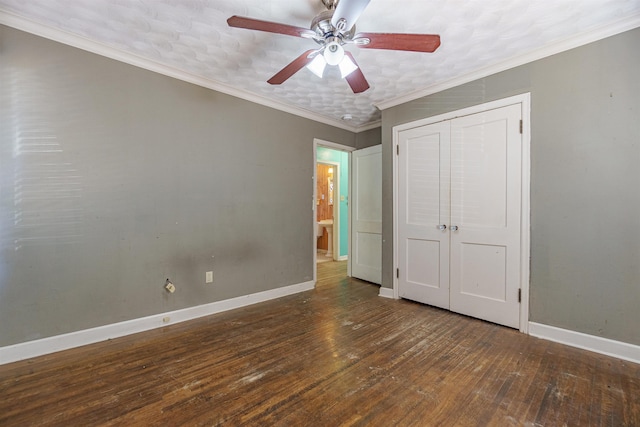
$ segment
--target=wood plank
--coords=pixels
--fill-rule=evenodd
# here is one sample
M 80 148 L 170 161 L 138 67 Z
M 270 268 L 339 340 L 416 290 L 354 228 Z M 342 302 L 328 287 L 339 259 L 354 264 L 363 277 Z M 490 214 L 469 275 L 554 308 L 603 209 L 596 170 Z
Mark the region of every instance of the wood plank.
M 15 363 L 0 366 L 0 425 L 262 425 L 392 425 L 415 426 L 444 425 L 584 425 L 625 426 L 640 425 L 640 366 L 627 362 L 527 336 L 511 329 L 404 300 L 396 301 L 378 297 L 378 286 L 346 277 L 346 262 L 327 262 L 318 265 L 318 284 L 314 290 L 180 324 Z

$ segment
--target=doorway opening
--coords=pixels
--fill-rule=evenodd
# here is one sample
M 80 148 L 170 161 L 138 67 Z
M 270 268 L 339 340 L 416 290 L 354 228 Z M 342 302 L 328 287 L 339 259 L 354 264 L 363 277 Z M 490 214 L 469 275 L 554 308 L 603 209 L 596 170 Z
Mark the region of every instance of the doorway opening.
M 341 212 L 346 210 L 341 205 L 347 197 L 340 188 L 343 180 L 339 173 L 343 168 L 340 161 L 319 161 L 322 156 L 337 150 L 324 149 L 324 147 L 319 147 L 318 158 L 316 165 L 316 220 L 318 225 L 316 243 L 316 263 L 346 259 L 348 254 L 341 242 L 343 235 L 342 228 L 348 228 L 348 221 L 342 221 Z M 341 158 L 341 152 L 331 157 Z
M 314 281 L 317 281 L 317 264 L 327 262 L 348 262 L 350 250 L 350 208 L 349 204 L 350 180 L 350 154 L 354 148 L 326 141 L 315 139 L 313 153 L 314 157 L 313 208 L 313 251 Z M 350 269 L 348 265 L 347 275 L 350 275 Z

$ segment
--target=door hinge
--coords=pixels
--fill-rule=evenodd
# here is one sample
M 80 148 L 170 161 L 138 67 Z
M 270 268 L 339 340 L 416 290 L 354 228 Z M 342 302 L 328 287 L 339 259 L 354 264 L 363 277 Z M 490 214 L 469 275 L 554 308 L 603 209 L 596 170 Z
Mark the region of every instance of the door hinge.
M 399 145 L 396 145 L 396 154 L 399 155 Z
M 518 290 L 518 302 L 520 303 L 522 300 L 522 291 L 520 287 Z
M 519 130 L 520 134 L 523 134 L 523 120 L 521 119 L 519 123 Z
M 396 271 L 396 278 L 399 278 L 399 268 L 397 268 Z

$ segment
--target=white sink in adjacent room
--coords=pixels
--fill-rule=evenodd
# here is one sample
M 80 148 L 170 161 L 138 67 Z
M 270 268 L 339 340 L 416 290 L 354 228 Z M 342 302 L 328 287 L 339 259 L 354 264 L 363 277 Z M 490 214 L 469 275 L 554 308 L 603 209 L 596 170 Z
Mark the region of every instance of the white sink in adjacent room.
M 326 219 L 318 222 L 318 236 L 321 236 L 323 233 L 323 228 L 327 230 L 328 238 L 328 243 L 326 256 L 331 257 L 333 256 L 332 250 L 333 242 L 332 233 L 333 223 L 333 219 Z

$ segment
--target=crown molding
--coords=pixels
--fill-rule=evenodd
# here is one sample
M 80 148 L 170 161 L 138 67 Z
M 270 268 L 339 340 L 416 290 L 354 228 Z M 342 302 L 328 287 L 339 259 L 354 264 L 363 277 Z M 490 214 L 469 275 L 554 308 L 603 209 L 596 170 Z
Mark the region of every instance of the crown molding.
M 364 125 L 362 125 L 356 128 L 355 132 L 357 133 L 373 129 L 378 128 L 382 126 L 382 121 L 380 120 L 376 120 L 376 121 L 368 123 Z
M 342 121 L 323 116 L 300 107 L 296 107 L 212 80 L 200 77 L 179 69 L 172 67 L 102 44 L 63 30 L 57 29 L 4 10 L 0 9 L 0 23 L 7 26 L 131 65 L 203 87 L 294 115 L 356 133 L 376 128 L 381 126 L 380 120 L 359 126 L 351 125 Z M 382 100 L 374 104 L 378 109 L 383 110 L 500 72 L 624 32 L 640 27 L 640 15 L 632 15 L 610 24 L 577 35 L 568 39 L 510 59 L 491 66 L 482 68 L 440 83 L 387 100 Z
M 390 99 L 373 103 L 378 109 L 383 110 L 399 105 L 448 89 L 504 71 L 556 54 L 575 48 L 640 27 L 640 15 L 631 15 L 615 22 L 589 31 L 584 32 L 564 40 L 507 60 L 491 66 L 485 67 L 440 83 Z
M 369 129 L 369 124 L 360 127 L 347 124 L 343 121 L 337 120 L 319 115 L 303 108 L 293 106 L 224 84 L 213 80 L 204 78 L 173 67 L 90 40 L 84 37 L 25 18 L 11 12 L 0 9 L 0 24 L 4 25 L 42 37 L 60 43 L 150 71 L 216 91 L 248 101 L 321 123 L 356 133 Z

